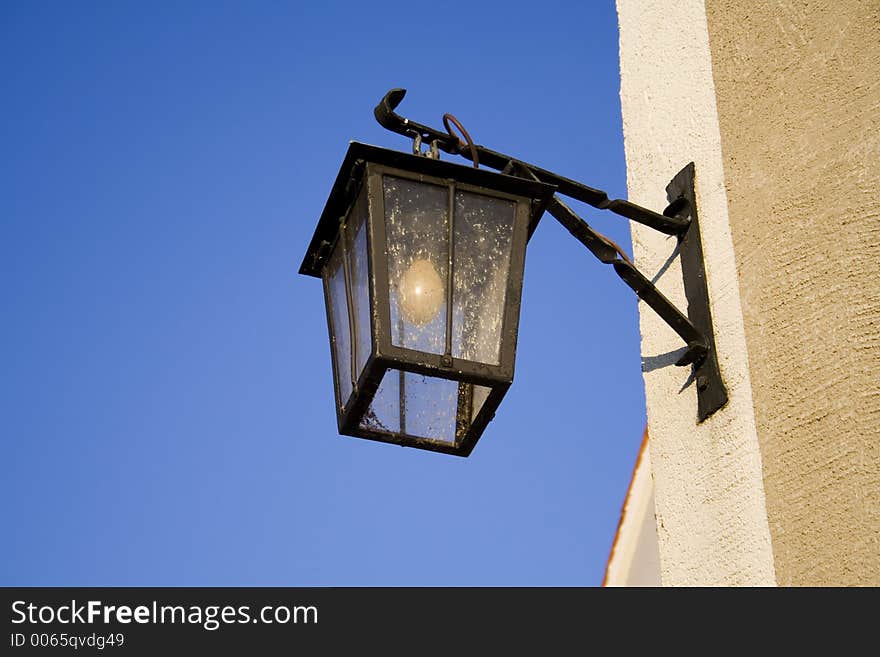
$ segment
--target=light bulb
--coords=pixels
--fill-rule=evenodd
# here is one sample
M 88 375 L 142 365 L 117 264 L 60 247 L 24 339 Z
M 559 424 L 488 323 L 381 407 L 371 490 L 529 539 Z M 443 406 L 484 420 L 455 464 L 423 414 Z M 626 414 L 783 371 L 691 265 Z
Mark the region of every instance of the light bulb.
M 431 261 L 424 259 L 414 260 L 400 279 L 398 291 L 399 307 L 403 316 L 408 322 L 421 326 L 427 324 L 435 318 L 444 302 L 445 298 L 443 282 Z

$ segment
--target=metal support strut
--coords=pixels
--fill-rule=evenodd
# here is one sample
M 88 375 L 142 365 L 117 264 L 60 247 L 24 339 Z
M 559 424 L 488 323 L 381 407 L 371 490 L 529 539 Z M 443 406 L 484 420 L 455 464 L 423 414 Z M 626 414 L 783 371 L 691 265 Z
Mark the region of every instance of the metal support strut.
M 394 111 L 404 97 L 406 89 L 391 89 L 373 111 L 377 121 L 392 132 L 426 141 L 447 153 L 456 154 L 507 174 L 536 180 L 556 186 L 557 193 L 579 200 L 598 209 L 607 210 L 679 239 L 686 297 L 688 301 L 688 317 L 678 310 L 612 241 L 594 230 L 556 195 L 546 209 L 576 239 L 603 263 L 612 265 L 618 276 L 684 340 L 688 348 L 675 364 L 679 366 L 692 365 L 697 388 L 699 421 L 703 421 L 727 402 L 728 397 L 717 362 L 694 192 L 694 164 L 690 164 L 677 175 L 666 189 L 670 203 L 662 215 L 622 199 L 610 200 L 605 192 L 473 143 L 465 144 L 450 131 L 443 132 L 402 117 Z

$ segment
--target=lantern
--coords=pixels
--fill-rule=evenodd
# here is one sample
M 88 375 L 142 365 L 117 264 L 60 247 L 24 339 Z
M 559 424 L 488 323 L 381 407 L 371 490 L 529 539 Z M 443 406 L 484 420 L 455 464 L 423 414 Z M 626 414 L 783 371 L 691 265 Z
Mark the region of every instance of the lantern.
M 348 150 L 299 272 L 323 279 L 332 360 L 338 425 L 343 434 L 467 457 L 489 423 L 513 379 L 526 243 L 556 188 L 552 185 L 353 142 Z

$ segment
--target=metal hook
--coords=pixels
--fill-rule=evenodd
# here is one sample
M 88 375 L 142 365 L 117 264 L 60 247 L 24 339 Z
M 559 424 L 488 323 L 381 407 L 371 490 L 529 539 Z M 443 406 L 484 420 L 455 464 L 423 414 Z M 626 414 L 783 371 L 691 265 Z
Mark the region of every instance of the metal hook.
M 403 99 L 406 93 L 405 89 L 396 88 L 388 91 L 374 110 L 374 115 L 379 124 L 391 131 L 404 135 L 418 134 L 421 139 L 426 139 L 437 142 L 437 148 L 451 154 L 456 154 L 460 152 L 458 139 L 452 136 L 425 125 L 417 123 L 399 115 L 394 111 Z

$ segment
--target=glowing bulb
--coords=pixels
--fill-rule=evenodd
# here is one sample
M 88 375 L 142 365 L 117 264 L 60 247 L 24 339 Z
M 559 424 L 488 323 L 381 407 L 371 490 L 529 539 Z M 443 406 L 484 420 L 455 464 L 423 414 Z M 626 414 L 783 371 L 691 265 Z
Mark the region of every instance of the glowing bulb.
M 411 266 L 400 278 L 398 294 L 399 306 L 403 316 L 407 321 L 420 326 L 425 325 L 436 317 L 445 299 L 443 282 L 430 260 L 420 259 L 412 262 Z

